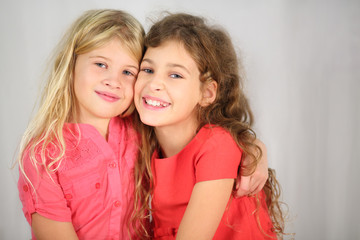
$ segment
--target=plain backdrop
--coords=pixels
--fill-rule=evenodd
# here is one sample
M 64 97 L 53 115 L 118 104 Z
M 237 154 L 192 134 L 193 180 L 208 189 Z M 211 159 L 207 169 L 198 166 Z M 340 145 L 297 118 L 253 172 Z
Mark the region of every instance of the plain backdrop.
M 295 239 L 304 240 L 345 240 L 360 239 L 360 209 L 358 205 L 360 194 L 360 127 L 360 1 L 297 1 L 293 0 L 233 1 L 157 0 L 137 1 L 106 0 L 10 1 L 0 0 L 0 113 L 0 239 L 31 239 L 30 228 L 23 215 L 17 189 L 17 168 L 11 169 L 20 139 L 32 114 L 37 97 L 42 75 L 51 52 L 66 29 L 83 11 L 95 8 L 115 8 L 127 11 L 139 19 L 147 31 L 152 21 L 163 11 L 183 11 L 201 15 L 226 28 L 232 37 L 234 44 L 241 54 L 247 74 L 246 90 L 255 114 L 257 135 L 267 144 L 269 166 L 275 169 L 283 190 L 283 199 L 289 206 L 291 220 L 288 224 L 287 231 L 296 233 Z

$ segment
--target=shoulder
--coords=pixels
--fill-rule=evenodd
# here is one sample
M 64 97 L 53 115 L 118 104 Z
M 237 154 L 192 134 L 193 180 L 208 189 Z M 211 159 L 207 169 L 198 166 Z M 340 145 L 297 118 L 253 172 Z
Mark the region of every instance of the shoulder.
M 236 150 L 242 151 L 241 150 L 233 138 L 229 131 L 219 126 L 213 125 L 206 125 L 201 128 L 196 137 L 196 141 L 200 143 L 201 143 L 202 147 L 205 148 L 221 149 L 228 148 L 233 148 Z
M 194 163 L 196 175 L 196 182 L 220 179 L 231 178 L 236 178 L 238 168 L 242 154 L 241 150 L 230 134 L 226 129 L 212 125 L 213 126 L 206 125 L 199 132 L 196 140 L 198 143 L 198 150 L 195 154 L 194 159 Z
M 22 166 L 26 172 L 36 171 L 42 173 L 42 172 L 46 173 L 50 171 L 55 172 L 61 168 L 63 164 L 61 164 L 63 159 L 68 158 L 72 156 L 75 149 L 79 149 L 83 144 L 81 140 L 85 137 L 92 138 L 88 136 L 87 131 L 85 127 L 78 124 L 69 123 L 65 123 L 62 130 L 62 136 L 59 135 L 55 137 L 44 138 L 40 141 L 32 140 L 25 149 L 21 156 Z
M 47 142 L 44 140 L 41 141 L 36 143 L 34 142 L 30 142 L 23 152 L 21 158 L 24 164 L 24 166 L 30 162 L 31 164 L 29 165 L 47 165 L 47 163 L 51 163 L 48 161 L 55 156 L 59 155 L 60 151 L 60 148 L 58 144 L 54 141 Z
M 199 130 L 198 135 L 199 136 L 205 138 L 212 138 L 221 136 L 228 137 L 232 138 L 230 132 L 229 132 L 225 129 L 222 127 L 214 125 L 205 125 Z
M 201 128 L 191 144 L 190 149 L 197 153 L 197 157 L 205 156 L 215 158 L 224 158 L 235 157 L 236 159 L 241 157 L 242 151 L 241 149 L 233 138 L 231 134 L 225 129 L 221 127 L 213 125 L 206 125 Z

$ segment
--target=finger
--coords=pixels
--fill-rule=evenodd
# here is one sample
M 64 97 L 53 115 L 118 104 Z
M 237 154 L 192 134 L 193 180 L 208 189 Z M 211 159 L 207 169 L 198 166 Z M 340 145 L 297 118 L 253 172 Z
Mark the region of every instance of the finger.
M 237 191 L 235 195 L 237 197 L 239 197 L 244 196 L 249 194 L 250 190 L 250 185 L 251 177 L 249 176 L 241 176 L 241 177 L 239 181 Z
M 242 175 L 238 175 L 236 181 L 236 190 L 238 190 L 240 186 L 241 176 Z
M 261 188 L 257 187 L 258 188 L 251 189 L 249 195 L 254 195 L 261 191 Z
M 252 195 L 254 195 L 260 192 L 263 188 L 266 182 L 266 179 L 263 179 L 263 180 L 255 182 L 251 182 L 250 185 L 250 191 Z

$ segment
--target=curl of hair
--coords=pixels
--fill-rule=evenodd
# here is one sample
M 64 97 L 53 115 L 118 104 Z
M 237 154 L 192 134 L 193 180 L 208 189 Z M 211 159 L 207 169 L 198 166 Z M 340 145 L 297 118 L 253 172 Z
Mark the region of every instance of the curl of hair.
M 175 41 L 181 43 L 194 60 L 200 72 L 200 81 L 204 83 L 212 81 L 216 81 L 218 87 L 215 101 L 206 107 L 198 107 L 198 120 L 200 124 L 198 129 L 208 123 L 222 127 L 228 130 L 240 148 L 244 151 L 245 155 L 251 155 L 251 162 L 241 166 L 241 174 L 250 175 L 254 172 L 262 154 L 261 148 L 254 143 L 256 135 L 251 127 L 253 123 L 253 115 L 243 89 L 243 69 L 240 63 L 230 38 L 225 30 L 218 26 L 209 26 L 203 18 L 183 13 L 177 14 L 169 14 L 153 25 L 145 38 L 145 48 L 155 48 L 167 41 Z M 136 192 L 135 212 L 133 221 L 140 223 L 144 221 L 151 209 L 147 203 L 152 193 L 153 179 L 150 166 L 151 162 L 151 155 L 158 146 L 152 127 L 138 124 L 139 132 L 143 136 L 140 155 L 136 164 Z M 275 231 L 281 238 L 284 228 L 284 218 L 278 200 L 279 186 L 274 175 L 270 172 L 270 177 L 265 187 L 266 199 L 269 208 L 269 212 L 274 224 Z M 149 232 L 145 232 L 145 236 L 150 236 Z
M 34 167 L 43 166 L 47 172 L 55 171 L 59 168 L 65 152 L 65 143 L 63 133 L 64 122 L 76 122 L 77 111 L 76 106 L 76 99 L 73 87 L 74 83 L 73 74 L 77 56 L 91 51 L 105 44 L 112 39 L 117 38 L 130 52 L 140 62 L 144 51 L 143 44 L 145 34 L 142 25 L 133 17 L 124 11 L 107 9 L 88 10 L 78 18 L 70 27 L 58 45 L 53 57 L 53 63 L 41 94 L 41 98 L 38 111 L 30 122 L 20 142 L 18 162 L 20 170 L 27 180 L 31 184 L 24 170 L 24 154 L 28 151 L 31 162 Z M 49 156 L 46 150 L 51 144 L 57 151 L 56 156 Z M 134 107 L 130 106 L 128 110 L 122 115 L 129 115 L 133 111 Z M 40 159 L 35 158 L 36 153 L 40 155 Z

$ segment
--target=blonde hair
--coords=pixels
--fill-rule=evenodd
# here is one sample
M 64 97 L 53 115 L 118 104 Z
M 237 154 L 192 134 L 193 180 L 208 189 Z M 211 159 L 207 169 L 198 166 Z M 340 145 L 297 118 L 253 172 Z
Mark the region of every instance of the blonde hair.
M 103 45 L 112 39 L 117 38 L 130 52 L 140 63 L 143 53 L 143 43 L 145 34 L 142 25 L 133 17 L 124 11 L 107 9 L 85 11 L 70 27 L 59 44 L 54 55 L 54 62 L 42 92 L 39 108 L 36 114 L 29 124 L 22 138 L 20 145 L 18 162 L 20 170 L 24 175 L 27 180 L 31 183 L 25 173 L 23 160 L 25 151 L 29 153 L 32 165 L 37 169 L 37 164 L 43 165 L 48 172 L 57 170 L 65 153 L 65 144 L 63 134 L 63 127 L 66 122 L 76 121 L 76 100 L 73 87 L 73 76 L 74 68 L 77 56 L 91 51 Z M 57 151 L 56 156 L 51 156 L 47 155 L 46 149 L 51 145 L 55 146 Z M 135 107 L 131 106 L 121 115 L 125 116 L 130 115 Z M 36 159 L 37 153 L 40 153 L 40 159 Z
M 262 154 L 261 148 L 254 142 L 256 135 L 251 127 L 253 123 L 253 115 L 242 86 L 244 76 L 242 67 L 239 61 L 231 40 L 226 31 L 219 27 L 207 25 L 203 18 L 182 13 L 177 14 L 169 14 L 152 26 L 145 39 L 145 47 L 157 47 L 170 40 L 174 40 L 180 42 L 195 61 L 200 72 L 200 79 L 201 83 L 216 81 L 218 86 L 216 98 L 214 102 L 206 107 L 198 107 L 198 119 L 199 125 L 198 130 L 203 126 L 208 123 L 223 127 L 228 130 L 240 148 L 244 151 L 245 155 L 250 155 L 252 161 L 245 165 L 241 164 L 241 172 L 245 175 L 249 175 L 254 172 Z M 135 168 L 136 187 L 135 194 L 135 211 L 133 215 L 133 222 L 142 224 L 142 219 L 148 218 L 151 210 L 147 203 L 151 197 L 153 189 L 153 176 L 151 172 L 151 158 L 153 151 L 160 148 L 153 127 L 137 124 L 142 137 L 141 150 Z M 281 238 L 284 231 L 284 218 L 279 203 L 280 187 L 275 177 L 274 171 L 269 168 L 269 178 L 265 186 L 266 200 L 274 226 L 274 232 Z M 144 225 L 139 232 L 145 239 L 150 236 Z M 260 225 L 261 231 L 266 235 Z M 258 200 L 258 209 L 260 204 Z

